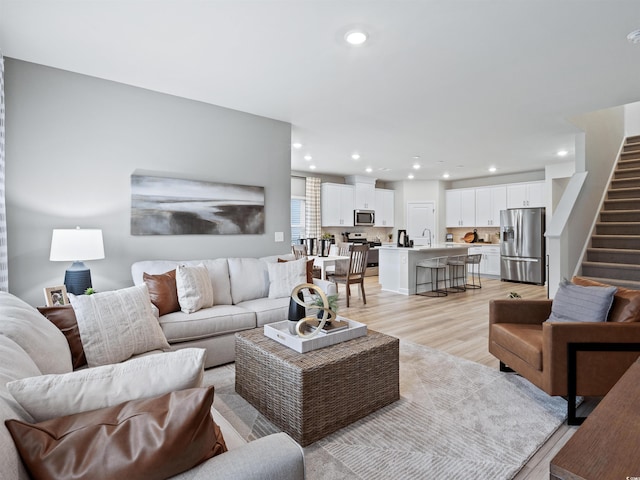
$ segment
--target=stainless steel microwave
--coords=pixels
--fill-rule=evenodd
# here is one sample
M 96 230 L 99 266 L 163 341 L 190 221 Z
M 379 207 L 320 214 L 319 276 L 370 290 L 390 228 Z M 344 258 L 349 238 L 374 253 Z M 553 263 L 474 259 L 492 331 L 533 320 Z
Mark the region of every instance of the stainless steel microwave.
M 354 226 L 374 226 L 375 220 L 375 212 L 372 210 L 354 210 Z

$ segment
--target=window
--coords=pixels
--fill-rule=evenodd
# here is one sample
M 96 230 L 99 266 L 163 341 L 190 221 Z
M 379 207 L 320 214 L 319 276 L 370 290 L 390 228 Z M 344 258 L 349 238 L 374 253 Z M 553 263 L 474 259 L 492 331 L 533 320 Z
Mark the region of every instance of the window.
M 291 197 L 291 241 L 292 245 L 301 243 L 298 241 L 302 238 L 305 238 L 305 197 Z

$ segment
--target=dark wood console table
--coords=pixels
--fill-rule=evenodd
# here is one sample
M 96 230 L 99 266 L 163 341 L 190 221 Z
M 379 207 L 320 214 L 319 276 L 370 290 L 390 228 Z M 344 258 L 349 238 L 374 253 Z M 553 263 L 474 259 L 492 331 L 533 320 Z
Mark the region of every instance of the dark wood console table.
M 550 465 L 550 478 L 560 480 L 592 480 L 623 479 L 640 477 L 640 400 L 640 358 L 626 372 L 553 459 Z

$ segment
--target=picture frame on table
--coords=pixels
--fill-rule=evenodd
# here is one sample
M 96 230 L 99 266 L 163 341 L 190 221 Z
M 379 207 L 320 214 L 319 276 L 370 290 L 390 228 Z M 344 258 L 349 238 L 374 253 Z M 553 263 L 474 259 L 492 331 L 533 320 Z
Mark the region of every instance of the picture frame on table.
M 46 287 L 44 290 L 46 305 L 47 307 L 56 306 L 62 306 L 70 304 L 68 297 L 67 292 L 65 285 L 60 285 L 62 286 Z

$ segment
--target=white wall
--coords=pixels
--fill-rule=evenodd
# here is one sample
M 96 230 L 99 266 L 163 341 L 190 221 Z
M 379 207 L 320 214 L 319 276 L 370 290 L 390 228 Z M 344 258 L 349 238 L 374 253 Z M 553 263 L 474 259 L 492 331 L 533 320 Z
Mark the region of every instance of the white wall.
M 640 102 L 635 102 L 637 103 L 629 104 L 624 106 L 625 126 L 625 136 L 633 136 L 640 135 Z
M 580 264 L 584 250 L 589 241 L 593 226 L 598 215 L 601 203 L 625 135 L 625 116 L 624 107 L 616 107 L 586 114 L 573 118 L 572 122 L 583 130 L 584 134 L 576 136 L 576 173 L 581 173 L 585 176 L 584 183 L 574 202 L 566 206 L 571 212 L 565 212 L 567 219 L 563 225 L 553 225 L 552 237 L 548 237 L 550 273 L 549 294 L 553 299 L 560 279 L 569 278 L 580 271 Z
M 547 197 L 546 214 L 546 218 L 547 224 L 549 224 L 556 206 L 559 202 L 569 182 L 570 177 L 575 173 L 576 167 L 575 161 L 571 161 L 554 164 L 550 164 L 545 167 L 545 188 Z
M 103 229 L 106 259 L 88 262 L 95 288 L 100 291 L 131 285 L 130 266 L 133 261 L 145 259 L 193 259 L 232 256 L 259 256 L 288 252 L 290 243 L 290 124 L 215 106 L 12 59 L 5 59 L 6 139 L 6 189 L 10 291 L 33 305 L 44 304 L 43 287 L 62 284 L 67 262 L 49 262 L 52 228 L 90 227 Z M 130 236 L 130 176 L 134 171 L 173 177 L 265 187 L 265 235 Z M 276 230 L 285 233 L 285 242 L 273 242 Z

